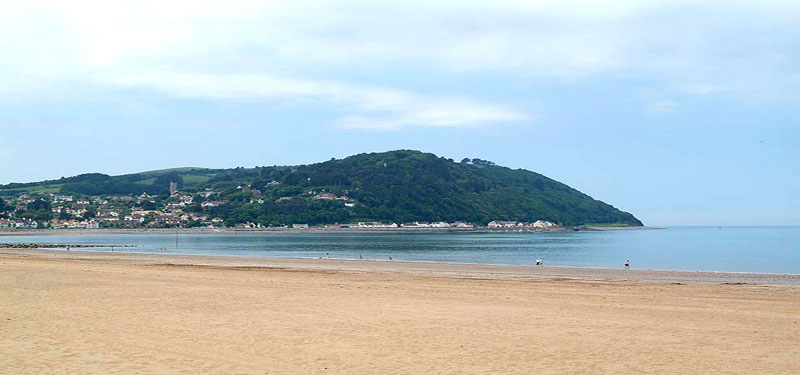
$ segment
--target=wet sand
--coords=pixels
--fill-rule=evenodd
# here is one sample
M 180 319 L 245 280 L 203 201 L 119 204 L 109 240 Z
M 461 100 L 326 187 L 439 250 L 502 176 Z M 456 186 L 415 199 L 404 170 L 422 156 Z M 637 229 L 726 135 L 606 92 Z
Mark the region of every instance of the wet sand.
M 800 373 L 800 289 L 797 275 L 779 275 L 440 264 L 354 261 L 240 258 L 0 249 L 0 374 L 78 373 L 83 374 L 214 374 L 358 373 L 393 374 L 667 373 Z

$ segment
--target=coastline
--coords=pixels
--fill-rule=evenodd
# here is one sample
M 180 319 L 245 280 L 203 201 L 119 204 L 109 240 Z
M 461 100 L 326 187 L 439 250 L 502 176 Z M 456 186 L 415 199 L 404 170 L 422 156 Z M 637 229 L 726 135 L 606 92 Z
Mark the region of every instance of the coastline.
M 521 230 L 503 228 L 499 229 L 479 228 L 403 228 L 398 228 L 258 228 L 179 228 L 180 233 L 203 234 L 213 234 L 278 233 L 540 233 L 574 231 L 572 227 L 564 227 L 548 230 Z M 163 233 L 174 234 L 177 228 L 103 228 L 101 229 L 38 229 L 0 230 L 0 236 L 35 235 L 91 235 L 114 234 L 159 234 Z M 660 230 L 664 228 L 641 226 L 643 227 L 586 227 L 580 231 Z

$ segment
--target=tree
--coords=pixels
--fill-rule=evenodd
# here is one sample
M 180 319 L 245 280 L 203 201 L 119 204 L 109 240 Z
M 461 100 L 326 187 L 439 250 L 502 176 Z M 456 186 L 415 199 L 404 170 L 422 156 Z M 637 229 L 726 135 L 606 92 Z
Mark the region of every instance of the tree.
M 146 200 L 142 202 L 141 203 L 141 208 L 144 210 L 154 210 L 156 209 L 156 205 L 155 202 L 147 200 Z
M 50 211 L 51 209 L 51 203 L 46 200 L 40 198 L 35 200 L 28 205 L 28 210 L 31 211 L 38 211 L 43 210 Z
M 473 158 L 472 161 L 472 163 L 476 165 L 493 166 L 495 165 L 495 163 L 487 160 L 477 159 L 479 158 Z

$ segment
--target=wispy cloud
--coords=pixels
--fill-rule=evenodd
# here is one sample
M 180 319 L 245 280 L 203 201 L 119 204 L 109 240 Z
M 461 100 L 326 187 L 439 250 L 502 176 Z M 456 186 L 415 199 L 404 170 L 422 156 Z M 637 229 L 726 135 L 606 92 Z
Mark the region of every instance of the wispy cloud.
M 542 77 L 564 84 L 587 77 L 627 77 L 646 82 L 661 91 L 686 95 L 711 95 L 728 91 L 743 96 L 796 100 L 800 76 L 799 27 L 800 5 L 782 1 L 744 2 L 607 1 L 566 0 L 468 2 L 456 1 L 422 2 L 301 1 L 297 2 L 242 1 L 140 1 L 133 5 L 119 1 L 25 1 L 5 6 L 0 17 L 0 70 L 1 92 L 46 91 L 63 83 L 89 82 L 112 87 L 148 87 L 165 95 L 223 100 L 309 100 L 342 106 L 337 111 L 345 113 L 334 122 L 352 128 L 400 128 L 414 124 L 432 126 L 473 126 L 500 121 L 517 121 L 533 116 L 512 107 L 513 98 L 451 92 L 446 86 L 419 88 L 398 79 L 384 79 L 369 72 L 390 66 L 397 76 L 437 75 L 494 77 L 500 71 L 506 77 Z
M 110 84 L 125 88 L 141 88 L 156 91 L 172 97 L 253 101 L 258 100 L 279 100 L 290 103 L 313 103 L 337 106 L 338 110 L 347 114 L 334 122 L 338 126 L 351 129 L 394 130 L 410 126 L 453 127 L 470 127 L 499 122 L 516 122 L 529 119 L 528 115 L 503 106 L 459 97 L 442 97 L 421 95 L 401 90 L 349 84 L 340 82 L 320 80 L 290 79 L 263 74 L 224 75 L 174 73 L 127 75 L 102 78 L 97 82 L 106 85 Z
M 336 122 L 337 126 L 348 129 L 377 130 L 396 130 L 412 126 L 445 127 L 475 127 L 486 124 L 509 122 L 516 122 L 530 119 L 530 115 L 525 115 L 505 108 L 478 103 L 456 102 L 449 100 L 441 100 L 433 101 L 417 98 L 412 109 L 392 115 L 382 117 L 376 116 L 369 117 L 363 116 L 349 116 L 341 118 Z

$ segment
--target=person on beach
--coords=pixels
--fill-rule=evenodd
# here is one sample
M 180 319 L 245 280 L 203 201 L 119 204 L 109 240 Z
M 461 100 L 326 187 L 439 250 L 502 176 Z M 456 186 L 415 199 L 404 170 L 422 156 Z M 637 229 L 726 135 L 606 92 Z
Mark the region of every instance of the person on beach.
M 327 259 L 330 259 L 330 254 L 328 251 L 326 254 Z
M 392 256 L 389 256 L 389 259 L 390 261 L 393 260 Z
M 538 258 L 536 260 L 536 264 L 537 266 L 541 266 L 543 263 L 542 259 Z
M 629 259 L 625 261 L 624 267 L 625 269 L 629 269 L 630 267 L 630 261 Z

